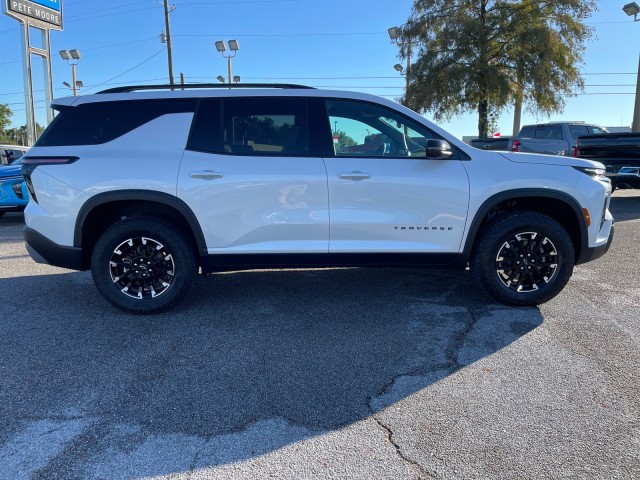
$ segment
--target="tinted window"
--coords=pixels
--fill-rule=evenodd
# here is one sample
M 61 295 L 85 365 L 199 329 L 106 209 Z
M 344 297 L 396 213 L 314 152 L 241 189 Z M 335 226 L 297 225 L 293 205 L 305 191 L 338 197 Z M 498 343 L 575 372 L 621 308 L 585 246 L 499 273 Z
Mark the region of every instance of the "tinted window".
M 23 156 L 24 151 L 15 149 L 8 148 L 4 148 L 0 147 L 0 164 L 5 164 L 10 163 Z
M 577 138 L 577 137 L 585 135 L 589 135 L 589 131 L 587 127 L 588 126 L 580 125 L 570 125 L 570 131 L 572 138 Z
M 249 155 L 287 155 L 300 156 L 309 155 L 308 107 L 306 99 L 284 98 L 242 98 L 240 99 L 224 99 L 223 104 L 222 127 L 222 150 L 226 153 Z
M 427 140 L 435 137 L 431 131 L 392 110 L 369 103 L 336 99 L 326 101 L 326 107 L 331 127 L 334 150 L 336 156 L 399 157 L 420 156 L 424 157 Z
M 104 102 L 85 104 L 74 107 L 63 108 L 51 124 L 38 140 L 35 146 L 95 145 L 109 142 L 152 120 L 165 114 L 193 111 L 195 104 L 194 100 L 138 101 L 133 100 L 120 102 Z
M 221 133 L 220 126 L 221 102 L 216 99 L 202 101 L 198 109 L 191 132 L 187 148 L 193 150 L 216 153 L 221 151 Z
M 605 129 L 594 126 L 588 128 L 592 129 L 591 130 L 591 134 L 604 134 L 608 133 Z
M 547 139 L 550 140 L 561 140 L 565 137 L 563 137 L 562 125 L 547 125 L 539 126 L 525 127 L 521 130 L 520 137 L 525 138 Z

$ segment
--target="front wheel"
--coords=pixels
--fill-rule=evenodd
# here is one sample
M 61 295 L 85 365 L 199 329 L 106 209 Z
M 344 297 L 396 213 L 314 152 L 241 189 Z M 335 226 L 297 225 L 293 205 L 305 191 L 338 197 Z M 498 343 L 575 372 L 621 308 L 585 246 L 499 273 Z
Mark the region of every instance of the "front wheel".
M 496 219 L 485 228 L 471 257 L 471 267 L 476 283 L 481 284 L 494 298 L 503 303 L 515 306 L 528 306 L 543 303 L 556 296 L 565 286 L 572 274 L 575 263 L 575 251 L 571 238 L 563 226 L 548 216 L 536 212 L 522 211 L 507 214 Z
M 161 218 L 151 217 L 130 217 L 122 220 L 105 230 L 98 240 L 92 253 L 91 268 L 94 283 L 105 299 L 118 308 L 133 313 L 153 313 L 166 309 L 186 294 L 189 286 L 197 274 L 195 248 L 183 230 Z

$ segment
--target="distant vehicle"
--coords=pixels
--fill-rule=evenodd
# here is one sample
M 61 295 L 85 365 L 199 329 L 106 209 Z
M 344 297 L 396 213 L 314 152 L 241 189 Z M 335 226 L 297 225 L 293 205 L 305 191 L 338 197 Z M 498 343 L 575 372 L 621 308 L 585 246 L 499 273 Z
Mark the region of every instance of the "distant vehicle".
M 540 124 L 526 125 L 522 127 L 517 137 L 500 137 L 475 139 L 470 142 L 471 146 L 485 150 L 495 150 L 567 156 L 572 156 L 576 142 L 576 138 L 583 135 L 604 134 L 608 133 L 605 128 L 595 125 L 578 122 L 552 122 Z
M 606 176 L 611 180 L 612 188 L 620 187 L 635 188 L 640 188 L 640 133 L 612 133 L 596 135 L 581 136 L 577 139 L 577 143 L 573 156 L 603 163 L 606 168 Z
M 506 136 L 502 136 L 498 137 L 493 137 L 472 139 L 469 143 L 472 147 L 484 150 L 513 151 L 515 152 L 519 151 L 519 143 L 514 144 L 514 140 L 518 137 Z
M 28 191 L 23 177 L 21 171 L 21 157 L 9 165 L 0 166 L 0 218 L 7 212 L 20 212 L 24 210 L 28 202 Z
M 8 145 L 0 144 L 0 165 L 7 165 L 11 163 L 24 155 L 29 147 L 12 145 Z

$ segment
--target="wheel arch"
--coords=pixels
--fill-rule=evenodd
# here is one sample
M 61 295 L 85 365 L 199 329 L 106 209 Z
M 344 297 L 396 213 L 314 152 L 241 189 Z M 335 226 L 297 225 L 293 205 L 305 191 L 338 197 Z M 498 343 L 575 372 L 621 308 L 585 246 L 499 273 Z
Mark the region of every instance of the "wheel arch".
M 184 228 L 193 240 L 199 255 L 206 254 L 206 244 L 202 230 L 196 216 L 184 201 L 170 194 L 161 192 L 142 190 L 122 190 L 115 192 L 106 192 L 93 196 L 82 206 L 77 217 L 74 235 L 74 246 L 82 248 L 84 261 L 88 263 L 91 253 L 91 248 L 103 230 L 123 216 L 150 214 L 168 218 Z
M 465 241 L 463 252 L 465 258 L 469 258 L 483 230 L 492 220 L 509 211 L 522 210 L 533 211 L 544 214 L 554 219 L 565 227 L 571 238 L 574 245 L 576 260 L 580 257 L 581 252 L 588 247 L 588 232 L 585 217 L 579 202 L 572 196 L 563 192 L 540 189 L 515 189 L 498 193 L 485 200 L 475 214 Z

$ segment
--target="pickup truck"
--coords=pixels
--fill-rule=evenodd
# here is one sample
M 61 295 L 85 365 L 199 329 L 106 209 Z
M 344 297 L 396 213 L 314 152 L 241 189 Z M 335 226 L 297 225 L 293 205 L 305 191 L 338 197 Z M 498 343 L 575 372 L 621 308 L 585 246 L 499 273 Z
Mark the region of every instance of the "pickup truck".
M 551 122 L 541 124 L 527 125 L 523 126 L 517 137 L 502 137 L 474 139 L 469 144 L 474 147 L 485 150 L 496 150 L 568 156 L 573 155 L 577 137 L 584 135 L 603 134 L 607 133 L 606 129 L 598 126 L 579 122 Z
M 604 164 L 606 168 L 606 175 L 611 181 L 613 187 L 640 188 L 640 133 L 611 133 L 606 134 L 583 136 L 578 137 L 576 146 L 574 150 L 574 156 L 581 158 L 597 161 Z

